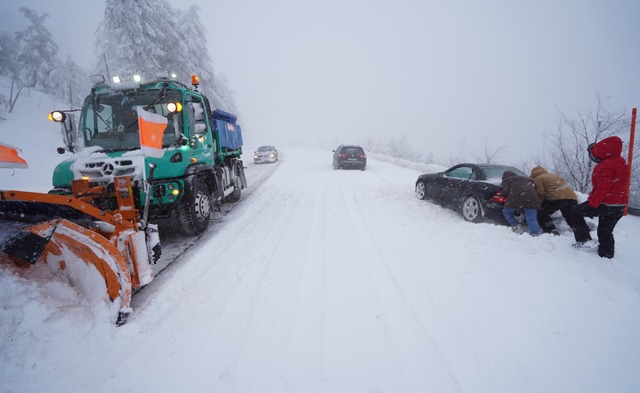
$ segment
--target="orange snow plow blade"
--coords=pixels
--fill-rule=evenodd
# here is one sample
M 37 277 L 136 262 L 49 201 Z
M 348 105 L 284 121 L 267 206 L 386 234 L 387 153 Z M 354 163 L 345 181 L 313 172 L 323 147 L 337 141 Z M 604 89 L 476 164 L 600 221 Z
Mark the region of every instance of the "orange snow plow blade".
M 79 187 L 74 186 L 74 194 L 80 197 L 16 191 L 0 191 L 0 263 L 12 263 L 25 268 L 38 263 L 44 263 L 63 272 L 73 285 L 77 285 L 88 295 L 103 294 L 98 296 L 120 304 L 116 324 L 121 325 L 132 311 L 130 307 L 132 290 L 147 284 L 153 280 L 153 273 L 150 266 L 159 256 L 159 243 L 153 247 L 147 241 L 146 232 L 139 228 L 137 214 L 133 201 L 129 178 L 120 178 L 116 211 L 103 211 L 93 205 L 93 197 L 105 198 L 105 189 L 91 189 L 85 184 Z M 97 281 L 89 277 L 97 272 L 101 279 Z M 104 287 L 96 282 L 104 282 Z

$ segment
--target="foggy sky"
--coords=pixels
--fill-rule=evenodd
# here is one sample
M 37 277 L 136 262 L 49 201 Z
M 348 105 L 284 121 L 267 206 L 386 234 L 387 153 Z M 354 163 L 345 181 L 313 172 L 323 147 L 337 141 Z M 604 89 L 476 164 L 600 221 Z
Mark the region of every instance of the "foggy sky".
M 638 71 L 640 2 L 633 0 L 448 1 L 404 0 L 385 1 L 345 0 L 306 1 L 294 0 L 235 0 L 231 1 L 186 2 L 182 7 L 197 3 L 202 9 L 201 19 L 209 31 L 206 37 L 218 74 L 225 77 L 235 96 L 247 143 L 255 146 L 263 144 L 285 145 L 294 141 L 329 148 L 341 143 L 365 143 L 370 138 L 381 141 L 406 138 L 412 147 L 445 163 L 457 160 L 472 160 L 471 153 L 505 146 L 498 161 L 515 164 L 543 153 L 543 134 L 557 131 L 558 108 L 571 117 L 595 109 L 597 92 L 608 98 L 611 110 L 636 108 L 640 102 L 640 77 Z M 3 6 L 0 29 L 11 33 L 27 24 L 17 8 L 24 6 L 49 14 L 46 24 L 65 55 L 87 69 L 93 65 L 96 26 L 103 16 L 104 1 L 71 1 L 20 0 Z

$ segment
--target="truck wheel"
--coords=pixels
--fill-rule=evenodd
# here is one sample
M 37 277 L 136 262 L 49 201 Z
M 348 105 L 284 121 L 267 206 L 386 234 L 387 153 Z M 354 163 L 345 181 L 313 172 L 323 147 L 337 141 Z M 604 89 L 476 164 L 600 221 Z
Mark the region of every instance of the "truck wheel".
M 238 176 L 237 175 L 234 181 L 234 188 L 233 192 L 226 197 L 226 201 L 231 203 L 239 201 L 241 197 L 242 181 L 240 177 Z
M 190 236 L 197 235 L 204 232 L 208 228 L 211 210 L 211 202 L 210 193 L 205 184 L 201 179 L 194 180 L 192 189 L 187 191 L 183 199 L 177 208 L 177 218 L 180 229 L 184 234 Z

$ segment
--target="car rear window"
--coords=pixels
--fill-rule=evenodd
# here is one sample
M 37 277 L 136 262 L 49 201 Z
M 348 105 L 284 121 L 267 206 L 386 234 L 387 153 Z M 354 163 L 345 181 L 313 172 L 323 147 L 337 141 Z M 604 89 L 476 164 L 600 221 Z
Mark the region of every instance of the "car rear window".
M 356 147 L 347 147 L 343 149 L 343 153 L 346 154 L 364 154 L 364 152 L 362 148 Z
M 521 176 L 528 176 L 518 169 L 513 167 L 482 167 L 482 168 L 486 175 L 487 179 L 497 180 L 501 180 L 503 175 L 505 171 L 511 171 Z

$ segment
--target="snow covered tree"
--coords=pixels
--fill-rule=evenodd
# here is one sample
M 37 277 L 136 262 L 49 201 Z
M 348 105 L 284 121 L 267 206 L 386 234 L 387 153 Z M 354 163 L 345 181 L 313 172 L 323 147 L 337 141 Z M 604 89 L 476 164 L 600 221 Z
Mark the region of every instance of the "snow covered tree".
M 69 108 L 79 108 L 91 87 L 87 73 L 68 57 L 65 63 L 60 62 L 60 64 L 51 74 L 50 82 L 51 86 L 51 93 L 69 103 Z
M 235 110 L 233 95 L 224 82 L 216 76 L 212 60 L 207 49 L 206 30 L 200 20 L 199 7 L 193 6 L 184 12 L 172 8 L 166 0 L 107 0 L 104 19 L 98 28 L 96 40 L 96 53 L 102 68 L 109 77 L 116 75 L 127 78 L 136 73 L 148 78 L 152 77 L 157 70 L 165 70 L 176 73 L 179 80 L 186 84 L 190 84 L 190 74 L 199 74 L 202 82 L 201 89 L 209 98 L 213 106 L 231 111 Z
M 32 88 L 45 93 L 50 94 L 69 102 L 70 107 L 77 107 L 90 88 L 87 73 L 83 70 L 70 59 L 63 63 L 58 57 L 58 46 L 54 41 L 52 36 L 44 24 L 47 14 L 39 15 L 36 11 L 23 7 L 19 9 L 31 23 L 27 28 L 12 35 L 6 32 L 0 32 L 0 75 L 5 75 L 12 79 L 8 97 L 0 96 L 0 121 L 4 118 L 7 113 L 11 113 L 24 88 Z
M 54 41 L 49 31 L 44 25 L 44 20 L 48 17 L 47 13 L 40 15 L 35 11 L 25 7 L 21 7 L 20 10 L 31 23 L 26 29 L 15 34 L 20 47 L 17 59 L 20 68 L 19 75 L 19 82 L 21 86 L 35 88 L 45 92 L 49 86 L 49 79 L 50 73 L 57 67 L 56 58 L 58 51 L 58 46 Z
M 201 23 L 200 16 L 200 7 L 193 5 L 186 11 L 178 13 L 178 26 L 180 30 L 182 40 L 181 45 L 178 49 L 179 53 L 176 57 L 181 64 L 179 70 L 187 70 L 200 76 L 202 83 L 202 89 L 204 93 L 210 100 L 212 106 L 233 112 L 236 110 L 232 92 L 228 88 L 225 82 L 216 75 L 214 64 L 208 51 L 205 26 Z
M 16 41 L 14 36 L 6 32 L 0 32 L 0 75 L 5 75 L 10 76 L 17 75 L 19 68 L 16 63 L 16 59 L 18 54 L 17 51 Z
M 110 76 L 129 77 L 135 73 L 143 75 L 152 75 L 157 70 L 166 68 L 166 63 L 170 56 L 169 52 L 176 43 L 174 39 L 176 22 L 169 3 L 163 0 L 107 0 L 104 17 L 98 28 L 96 35 L 96 51 L 100 63 L 104 66 L 104 58 L 106 60 Z
M 4 32 L 0 32 L 0 76 L 8 76 L 12 78 L 18 74 L 19 67 L 16 64 L 17 50 L 14 37 L 8 33 Z M 5 121 L 5 116 L 8 111 L 14 97 L 6 97 L 4 94 L 0 93 L 0 122 Z
M 48 17 L 47 13 L 40 15 L 35 11 L 21 6 L 20 10 L 31 23 L 26 29 L 16 33 L 14 38 L 4 31 L 0 35 L 0 75 L 8 75 L 11 79 L 10 97 L 1 99 L 6 107 L 5 112 L 11 113 L 24 88 L 34 88 L 44 92 L 49 92 L 51 72 L 59 65 L 57 58 L 58 47 L 48 30 L 44 25 L 44 20 Z

